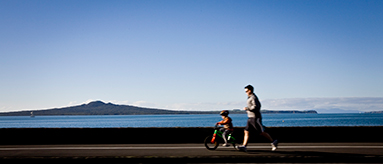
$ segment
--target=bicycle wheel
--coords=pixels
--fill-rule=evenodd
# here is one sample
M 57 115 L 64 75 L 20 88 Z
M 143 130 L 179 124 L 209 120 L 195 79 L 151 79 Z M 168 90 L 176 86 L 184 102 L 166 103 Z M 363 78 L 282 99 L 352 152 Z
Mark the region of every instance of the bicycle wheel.
M 234 149 L 238 150 L 236 146 L 237 145 L 239 145 L 235 139 L 233 138 L 232 138 L 228 141 L 231 143 L 234 148 Z
M 238 144 L 236 142 L 232 142 L 232 146 L 233 146 L 235 150 L 238 150 L 236 146 Z
M 204 143 L 205 147 L 209 150 L 215 150 L 219 145 L 219 144 L 216 139 L 213 144 L 212 142 L 211 144 L 212 136 L 207 136 L 205 139 Z

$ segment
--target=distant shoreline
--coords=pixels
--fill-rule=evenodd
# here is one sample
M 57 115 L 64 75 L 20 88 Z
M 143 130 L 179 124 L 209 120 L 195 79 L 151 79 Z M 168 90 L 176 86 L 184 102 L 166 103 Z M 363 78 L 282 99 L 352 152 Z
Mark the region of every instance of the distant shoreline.
M 35 110 L 32 112 L 34 112 L 33 116 L 74 116 L 99 115 L 173 115 L 188 114 L 192 115 L 205 114 L 217 114 L 221 111 L 176 111 L 169 113 L 149 113 L 129 114 L 90 114 L 84 113 L 78 114 L 70 113 L 64 114 L 66 113 L 57 114 L 53 114 L 39 113 L 39 110 Z M 264 114 L 318 114 L 317 112 L 313 110 L 307 111 L 280 111 L 262 110 L 261 113 Z M 29 114 L 33 111 L 22 111 L 18 112 L 8 112 L 0 113 L 0 116 L 31 116 L 31 114 Z M 237 111 L 229 110 L 230 114 L 246 114 L 246 112 L 244 111 Z
M 38 116 L 61 115 L 160 115 L 169 114 L 167 115 L 176 114 L 216 114 L 220 111 L 179 111 L 160 109 L 148 108 L 126 105 L 118 105 L 110 103 L 105 103 L 101 101 L 95 101 L 90 103 L 81 105 L 61 108 L 57 108 L 42 110 L 34 110 L 14 112 L 10 112 L 0 113 L 0 116 Z M 291 114 L 298 113 L 296 114 L 305 113 L 317 114 L 317 111 L 313 110 L 303 111 L 294 111 L 296 110 L 288 111 L 281 111 L 261 110 L 261 113 L 266 114 L 281 114 L 285 113 L 287 114 Z M 247 112 L 237 109 L 229 110 L 231 114 L 244 114 Z

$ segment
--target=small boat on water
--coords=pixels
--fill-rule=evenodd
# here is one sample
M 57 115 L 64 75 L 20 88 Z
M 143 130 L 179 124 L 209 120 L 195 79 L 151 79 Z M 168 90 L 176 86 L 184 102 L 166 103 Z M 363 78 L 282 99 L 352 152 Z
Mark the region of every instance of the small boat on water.
M 30 117 L 33 118 L 35 117 L 33 113 L 33 112 L 32 110 Z

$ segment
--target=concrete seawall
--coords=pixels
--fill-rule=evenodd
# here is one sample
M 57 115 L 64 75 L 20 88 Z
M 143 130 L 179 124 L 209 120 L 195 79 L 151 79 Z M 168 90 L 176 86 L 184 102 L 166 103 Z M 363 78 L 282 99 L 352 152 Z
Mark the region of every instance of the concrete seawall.
M 204 128 L 194 127 L 190 128 L 180 127 L 172 128 L 4 128 L 0 129 L 0 145 L 17 145 L 40 144 L 118 144 L 153 143 L 203 143 L 205 137 L 213 133 L 213 128 Z M 269 127 L 266 130 L 272 137 L 286 143 L 291 142 L 372 142 L 383 142 L 383 126 L 372 126 L 370 127 Z M 233 135 L 241 142 L 243 138 L 243 127 L 236 127 Z M 250 142 L 266 142 L 262 137 L 256 137 L 253 133 Z

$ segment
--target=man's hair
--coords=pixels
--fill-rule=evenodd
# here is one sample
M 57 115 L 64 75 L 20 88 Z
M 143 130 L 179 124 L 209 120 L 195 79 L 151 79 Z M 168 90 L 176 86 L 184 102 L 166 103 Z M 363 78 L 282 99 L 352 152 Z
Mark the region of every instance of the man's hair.
M 253 94 L 254 91 L 254 87 L 252 85 L 248 85 L 244 88 L 250 90 Z

